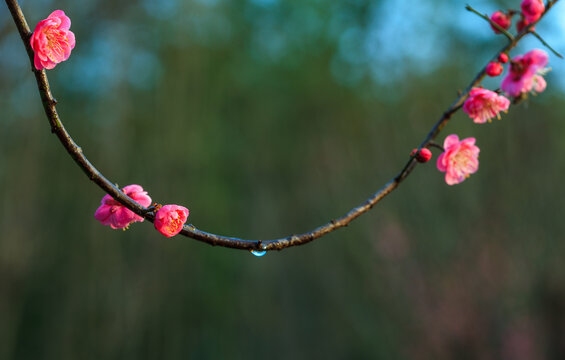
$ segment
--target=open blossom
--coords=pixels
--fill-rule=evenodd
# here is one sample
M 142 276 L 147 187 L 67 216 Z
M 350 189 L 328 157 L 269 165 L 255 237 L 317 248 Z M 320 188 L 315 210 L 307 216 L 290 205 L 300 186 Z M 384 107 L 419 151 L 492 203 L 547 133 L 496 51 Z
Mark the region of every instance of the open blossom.
M 521 4 L 522 13 L 526 19 L 529 23 L 537 21 L 541 16 L 545 10 L 545 6 L 542 0 L 523 0 Z
M 496 11 L 491 15 L 490 20 L 498 25 L 504 29 L 507 30 L 510 28 L 511 24 L 511 17 L 507 14 L 500 11 Z M 491 24 L 491 26 L 495 33 L 500 33 L 500 31 L 493 26 Z
M 162 234 L 168 237 L 171 237 L 176 235 L 182 230 L 183 226 L 186 221 L 189 214 L 189 210 L 184 207 L 176 205 L 165 205 L 160 208 L 155 215 L 155 219 L 154 224 L 155 228 Z
M 445 180 L 448 185 L 452 185 L 460 183 L 477 171 L 479 166 L 478 157 L 480 149 L 475 144 L 475 138 L 467 138 L 460 141 L 458 136 L 454 134 L 447 136 L 444 142 L 444 151 L 439 157 L 437 161 L 437 167 L 441 172 L 445 172 Z
M 56 10 L 49 15 L 48 18 L 43 20 L 38 23 L 30 39 L 31 46 L 34 51 L 34 64 L 36 69 L 40 70 L 44 68 L 48 69 L 52 69 L 59 63 L 68 59 L 72 50 L 75 46 L 75 37 L 73 32 L 69 31 L 71 24 L 70 19 L 66 16 L 64 12 L 60 10 Z
M 111 196 L 107 194 L 102 199 L 100 207 L 96 211 L 94 217 L 104 225 L 108 225 L 114 229 L 119 229 L 126 228 L 133 222 L 142 222 L 144 218 L 135 214 L 135 213 L 125 207 Z M 141 186 L 135 184 L 124 187 L 122 190 L 126 195 L 144 207 L 151 205 L 151 199 Z
M 523 55 L 517 56 L 511 61 L 508 73 L 501 83 L 501 89 L 509 95 L 509 96 L 516 97 L 523 93 L 534 91 L 539 92 L 545 89 L 545 80 L 541 77 L 540 73 L 542 73 L 544 68 L 548 63 L 548 54 L 544 51 L 539 49 L 535 49 Z M 536 85 L 542 83 L 544 84 L 544 87 Z
M 505 97 L 487 89 L 479 88 L 472 88 L 468 97 L 463 106 L 463 111 L 468 114 L 471 119 L 476 123 L 484 123 L 491 120 L 492 118 L 496 117 L 500 119 L 500 111 L 507 111 L 510 104 L 510 101 Z

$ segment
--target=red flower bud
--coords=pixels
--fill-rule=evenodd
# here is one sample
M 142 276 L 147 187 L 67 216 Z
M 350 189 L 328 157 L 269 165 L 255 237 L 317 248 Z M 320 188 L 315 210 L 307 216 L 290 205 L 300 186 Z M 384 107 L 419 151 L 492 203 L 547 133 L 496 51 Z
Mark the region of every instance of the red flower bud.
M 521 32 L 524 28 L 530 24 L 530 23 L 527 19 L 523 18 L 522 18 L 517 22 L 516 27 L 518 32 Z M 535 31 L 535 27 L 533 27 L 529 30 L 534 31 Z
M 410 155 L 415 157 L 418 162 L 423 163 L 427 162 L 432 158 L 432 154 L 430 150 L 426 148 L 422 148 L 419 152 L 418 149 L 413 149 Z
M 505 53 L 500 53 L 498 57 L 498 61 L 501 63 L 507 63 L 509 59 L 507 54 Z
M 490 62 L 486 67 L 486 74 L 489 76 L 493 77 L 497 76 L 501 74 L 503 70 L 503 68 L 501 64 L 497 62 Z
M 534 22 L 538 20 L 541 16 L 545 10 L 545 6 L 542 0 L 523 0 L 521 4 L 522 13 L 528 22 Z
M 496 11 L 491 15 L 490 20 L 506 30 L 510 28 L 511 24 L 511 17 L 507 14 L 504 13 L 500 11 Z M 493 26 L 491 25 L 495 33 L 500 33 L 500 31 Z

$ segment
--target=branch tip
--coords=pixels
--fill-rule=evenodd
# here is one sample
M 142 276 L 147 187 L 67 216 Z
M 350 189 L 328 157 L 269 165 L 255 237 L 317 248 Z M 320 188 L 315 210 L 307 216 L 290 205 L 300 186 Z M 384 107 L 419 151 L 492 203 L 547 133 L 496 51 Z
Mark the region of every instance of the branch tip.
M 534 35 L 539 41 L 553 53 L 558 57 L 563 60 L 563 56 L 549 45 L 537 32 L 530 30 L 530 33 Z

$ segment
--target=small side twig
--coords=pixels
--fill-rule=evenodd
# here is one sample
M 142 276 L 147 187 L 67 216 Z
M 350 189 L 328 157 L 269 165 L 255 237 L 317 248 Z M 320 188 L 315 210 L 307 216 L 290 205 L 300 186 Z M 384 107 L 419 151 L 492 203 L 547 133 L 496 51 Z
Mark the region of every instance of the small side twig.
M 431 141 L 428 143 L 428 147 L 433 147 L 438 149 L 443 152 L 445 151 L 444 147 L 437 143 L 433 141 Z
M 563 59 L 563 56 L 549 45 L 538 33 L 534 31 L 530 31 L 531 35 L 532 34 L 546 47 L 558 57 L 562 59 Z

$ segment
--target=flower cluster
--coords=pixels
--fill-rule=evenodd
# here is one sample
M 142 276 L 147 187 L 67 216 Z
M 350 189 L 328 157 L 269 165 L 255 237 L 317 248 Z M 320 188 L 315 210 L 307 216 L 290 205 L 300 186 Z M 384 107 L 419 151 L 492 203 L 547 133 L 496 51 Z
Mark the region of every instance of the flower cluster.
M 45 19 L 38 23 L 30 39 L 30 43 L 34 53 L 34 65 L 37 70 L 52 69 L 59 63 L 68 59 L 76 43 L 74 33 L 70 31 L 71 21 L 62 10 L 55 10 Z M 136 214 L 109 195 L 105 195 L 101 200 L 101 204 L 93 215 L 101 224 L 109 226 L 114 229 L 127 229 L 133 222 L 142 222 L 144 218 Z M 168 237 L 176 236 L 183 228 L 190 211 L 184 207 L 176 205 L 168 205 L 162 206 L 158 205 L 155 215 L 154 226 L 159 232 Z M 152 201 L 148 194 L 141 186 L 134 184 L 122 188 L 123 193 L 144 207 L 148 207 Z
M 538 20 L 545 11 L 545 6 L 542 0 L 522 0 L 521 6 L 520 19 L 517 21 L 516 26 L 517 31 L 521 32 L 525 27 Z M 490 20 L 495 23 L 505 30 L 509 29 L 512 23 L 512 17 L 519 12 L 510 9 L 508 12 L 497 11 L 490 15 Z M 495 27 L 491 25 L 491 26 L 495 33 L 500 33 L 500 31 Z M 531 31 L 535 31 L 535 27 L 531 27 Z
M 523 55 L 518 55 L 511 60 L 507 75 L 503 79 L 500 86 L 501 90 L 509 97 L 518 98 L 525 96 L 530 92 L 539 93 L 545 90 L 546 82 L 542 75 L 548 70 L 544 67 L 548 64 L 548 54 L 541 49 L 534 49 Z M 475 138 L 468 138 L 458 143 L 457 135 L 451 135 L 446 138 L 444 146 L 445 152 L 438 158 L 437 165 L 439 170 L 446 173 L 445 180 L 450 185 L 457 184 L 476 171 L 478 167 L 478 147 L 474 146 Z M 469 95 L 463 105 L 463 110 L 475 123 L 482 124 L 490 121 L 495 117 L 499 119 L 502 111 L 506 112 L 510 104 L 510 100 L 497 92 L 478 87 L 470 90 Z M 502 70 L 497 68 L 493 71 L 493 64 L 498 64 L 502 68 L 501 64 L 508 62 L 508 55 L 503 53 L 496 57 L 498 61 L 489 63 L 484 72 L 492 76 L 501 74 Z
M 539 93 L 545 90 L 546 82 L 543 76 L 547 71 L 548 55 L 544 50 L 534 49 L 522 55 L 517 56 L 509 60 L 508 54 L 501 53 L 485 67 L 485 74 L 492 77 L 501 75 L 504 69 L 504 64 L 509 63 L 508 70 L 500 85 L 500 91 L 507 96 L 518 100 L 525 97 L 530 93 Z M 444 151 L 437 159 L 437 169 L 445 173 L 445 182 L 450 185 L 459 183 L 478 170 L 478 161 L 479 149 L 475 144 L 475 138 L 467 138 L 460 141 L 458 135 L 452 134 L 445 139 L 444 146 Z M 485 89 L 481 87 L 474 87 L 470 91 L 462 107 L 464 112 L 477 124 L 489 123 L 495 117 L 500 119 L 500 113 L 507 111 L 510 105 L 510 100 L 499 92 Z M 534 22 L 538 21 L 545 10 L 545 6 L 541 0 L 523 0 L 521 5 L 520 19 L 516 26 L 519 33 L 525 27 Z M 491 15 L 490 20 L 507 31 L 512 23 L 512 16 L 519 12 L 510 10 L 506 12 L 496 11 Z M 496 34 L 501 32 L 490 24 Z
M 546 84 L 543 74 L 547 72 L 545 68 L 548 63 L 548 55 L 544 50 L 535 49 L 525 54 L 514 57 L 511 61 L 508 73 L 501 83 L 501 89 L 510 96 L 517 97 L 530 92 L 539 93 L 545 90 Z
M 144 218 L 136 214 L 117 201 L 109 195 L 105 195 L 102 199 L 100 207 L 96 211 L 94 217 L 104 225 L 107 225 L 114 229 L 127 229 L 132 222 L 142 222 Z M 159 205 L 155 207 L 159 210 L 155 214 L 154 227 L 162 234 L 168 237 L 176 236 L 182 229 L 187 220 L 190 211 L 184 207 L 176 205 L 169 205 L 161 206 Z M 126 195 L 144 207 L 148 207 L 152 201 L 147 192 L 139 185 L 134 184 L 124 187 L 122 190 Z

